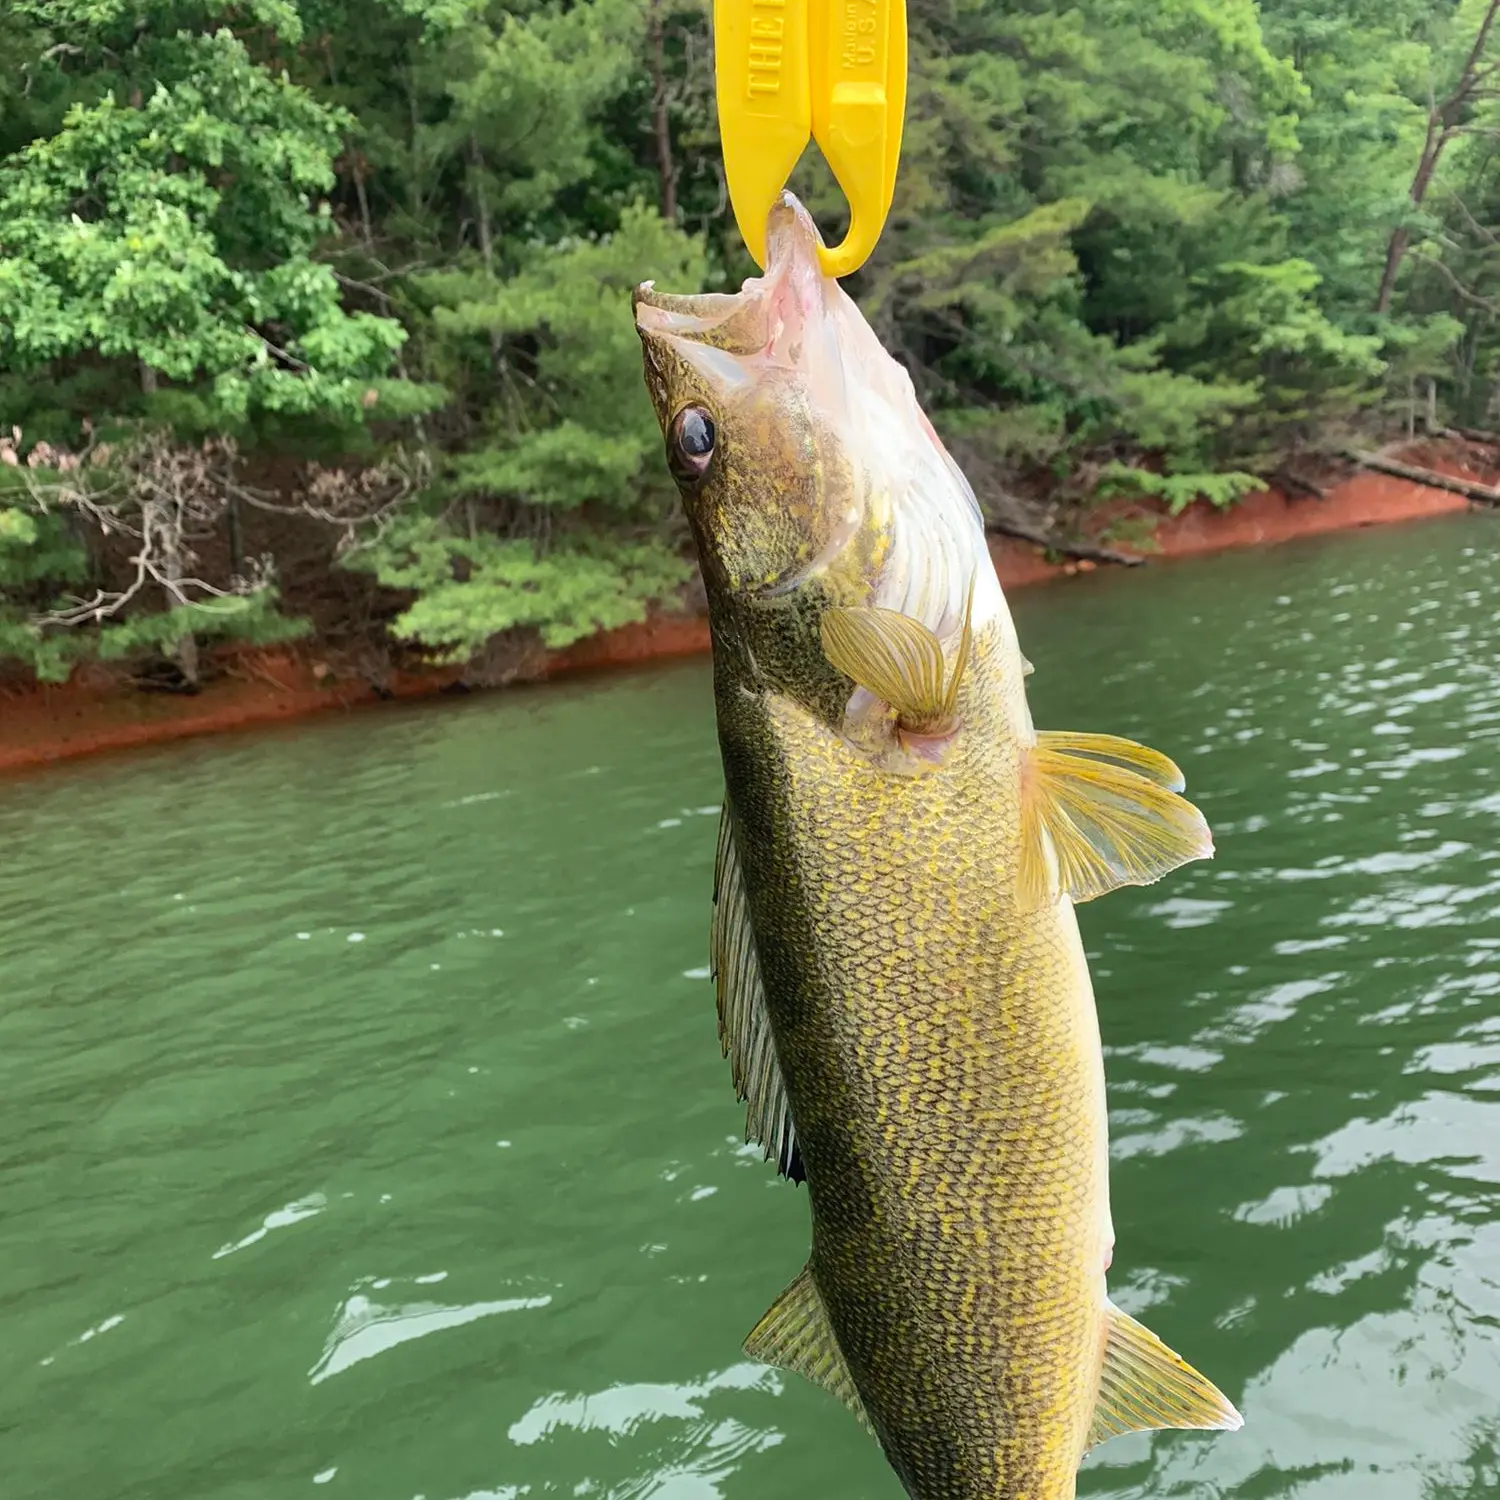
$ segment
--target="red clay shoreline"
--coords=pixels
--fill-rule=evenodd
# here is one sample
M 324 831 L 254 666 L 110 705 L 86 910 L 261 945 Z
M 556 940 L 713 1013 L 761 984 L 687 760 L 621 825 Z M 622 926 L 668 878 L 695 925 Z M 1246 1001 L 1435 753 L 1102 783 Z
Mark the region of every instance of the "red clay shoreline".
M 225 671 L 192 697 L 135 692 L 110 679 L 77 674 L 67 685 L 0 685 L 0 771 L 19 770 L 91 754 L 297 719 L 314 713 L 365 708 L 388 698 L 402 700 L 429 697 L 453 688 L 461 674 L 454 668 L 395 674 L 379 696 L 367 680 L 339 680 L 313 649 L 234 652 L 221 658 Z M 1173 518 L 1148 505 L 1131 506 L 1131 514 L 1157 518 L 1154 557 L 1184 557 L 1368 526 L 1422 519 L 1469 509 L 1469 502 L 1457 495 L 1396 478 L 1361 472 L 1329 488 L 1325 498 L 1290 498 L 1273 491 L 1261 492 L 1222 512 L 1200 502 Z M 700 654 L 709 648 L 707 621 L 698 616 L 661 614 L 641 624 L 610 631 L 539 659 L 519 680 L 549 680 L 574 673 Z M 1008 590 L 1093 570 L 1090 564 L 1055 565 L 1031 545 L 995 537 L 992 550 L 1001 584 Z M 1475 473 L 1451 458 L 1439 466 L 1470 478 Z

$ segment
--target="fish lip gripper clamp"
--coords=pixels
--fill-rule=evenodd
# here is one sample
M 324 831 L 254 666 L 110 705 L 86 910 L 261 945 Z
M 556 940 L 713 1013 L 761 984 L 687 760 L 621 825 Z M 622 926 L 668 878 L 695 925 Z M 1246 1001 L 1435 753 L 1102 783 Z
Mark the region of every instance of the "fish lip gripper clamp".
M 717 100 L 728 191 L 742 236 L 758 266 L 765 268 L 768 217 L 811 138 L 816 141 L 851 206 L 850 225 L 842 244 L 818 251 L 823 272 L 840 278 L 860 269 L 875 247 L 891 208 L 903 129 L 907 82 L 906 0 L 714 0 L 714 32 Z

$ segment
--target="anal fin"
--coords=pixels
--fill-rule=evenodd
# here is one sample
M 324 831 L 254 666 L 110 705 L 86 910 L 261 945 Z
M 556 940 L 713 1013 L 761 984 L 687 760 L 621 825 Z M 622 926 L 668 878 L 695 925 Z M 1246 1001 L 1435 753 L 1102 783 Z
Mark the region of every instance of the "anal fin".
M 873 1436 L 875 1432 L 833 1330 L 824 1304 L 808 1267 L 787 1287 L 744 1341 L 744 1350 L 749 1356 L 806 1378 L 833 1394 Z
M 1244 1425 L 1242 1415 L 1214 1385 L 1136 1320 L 1109 1302 L 1106 1321 L 1107 1335 L 1100 1389 L 1086 1446 L 1090 1448 L 1127 1432 L 1169 1429 L 1238 1430 Z

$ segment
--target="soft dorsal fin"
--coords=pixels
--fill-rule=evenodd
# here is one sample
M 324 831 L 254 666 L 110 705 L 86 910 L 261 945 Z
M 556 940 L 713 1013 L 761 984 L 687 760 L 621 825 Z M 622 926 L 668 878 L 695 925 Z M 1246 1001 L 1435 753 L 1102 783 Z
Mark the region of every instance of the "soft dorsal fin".
M 1244 1420 L 1230 1401 L 1208 1380 L 1135 1319 L 1108 1302 L 1106 1319 L 1107 1337 L 1099 1395 L 1087 1440 L 1088 1449 L 1127 1432 L 1166 1429 L 1239 1430 Z
M 1042 732 L 1023 761 L 1022 834 L 1020 884 L 1024 904 L 1037 907 L 1064 893 L 1078 904 L 1125 885 L 1150 884 L 1190 860 L 1212 857 L 1213 840 L 1201 812 L 1178 794 L 1184 784 L 1180 769 L 1161 753 L 1116 736 Z
M 716 985 L 720 1041 L 730 1064 L 737 1097 L 747 1102 L 746 1139 L 762 1144 L 781 1174 L 798 1183 L 805 1179 L 769 1022 L 747 896 L 734 840 L 728 797 L 721 814 L 715 874 L 714 908 L 710 932 L 711 971 Z
M 744 1351 L 752 1357 L 801 1376 L 823 1387 L 841 1401 L 873 1436 L 875 1430 L 866 1411 L 833 1330 L 809 1267 L 805 1269 L 777 1299 L 744 1342 Z
M 924 735 L 950 727 L 956 713 L 958 690 L 968 665 L 972 642 L 972 609 L 975 585 L 971 582 L 958 649 L 950 669 L 940 640 L 925 624 L 909 616 L 877 606 L 854 608 L 834 607 L 825 611 L 819 624 L 823 650 L 829 662 L 852 681 L 895 709 L 901 729 Z

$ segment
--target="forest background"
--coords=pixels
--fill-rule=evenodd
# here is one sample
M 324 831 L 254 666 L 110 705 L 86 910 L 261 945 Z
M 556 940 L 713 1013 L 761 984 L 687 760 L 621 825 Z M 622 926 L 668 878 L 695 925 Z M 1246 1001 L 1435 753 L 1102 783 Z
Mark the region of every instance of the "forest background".
M 85 660 L 121 660 L 191 691 L 206 643 L 316 636 L 322 648 L 476 661 L 508 638 L 562 645 L 690 597 L 693 566 L 643 387 L 628 292 L 648 276 L 672 291 L 733 287 L 752 270 L 727 205 L 714 113 L 710 7 L 691 0 L 4 0 L 0 7 L 0 670 L 62 681 Z M 1424 430 L 1495 427 L 1500 416 L 1500 0 L 908 0 L 913 66 L 897 203 L 875 258 L 848 284 L 972 478 L 994 528 L 1066 549 L 1121 495 L 1226 505 L 1269 482 L 1296 493 L 1322 459 Z M 842 232 L 842 197 L 815 158 L 793 180 L 831 242 Z

